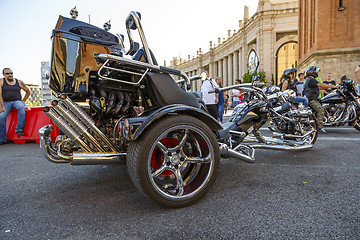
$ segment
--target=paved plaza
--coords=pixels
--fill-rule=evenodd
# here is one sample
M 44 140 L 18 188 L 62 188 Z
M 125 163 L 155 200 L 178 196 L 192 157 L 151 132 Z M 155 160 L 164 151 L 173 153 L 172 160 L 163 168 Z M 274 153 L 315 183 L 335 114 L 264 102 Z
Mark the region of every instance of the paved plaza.
M 77 166 L 53 164 L 45 159 L 38 145 L 34 143 L 21 145 L 11 144 L 0 146 L 0 180 L 1 184 L 0 207 L 0 239 L 237 239 L 360 239 L 360 211 L 359 207 L 360 193 L 360 133 L 350 127 L 326 128 L 328 134 L 320 135 L 315 147 L 308 151 L 295 153 L 279 151 L 256 150 L 256 164 L 248 164 L 232 159 L 222 159 L 217 181 L 211 190 L 200 202 L 182 209 L 168 209 L 151 202 L 139 193 L 132 183 L 124 166 Z

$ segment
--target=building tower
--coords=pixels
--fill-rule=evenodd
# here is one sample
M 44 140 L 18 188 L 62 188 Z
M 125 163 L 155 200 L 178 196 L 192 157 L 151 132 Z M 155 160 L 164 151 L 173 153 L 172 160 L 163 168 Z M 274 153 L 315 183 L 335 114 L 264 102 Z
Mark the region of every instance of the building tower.
M 321 71 L 319 77 L 325 79 L 327 73 L 332 73 L 334 77 L 340 78 L 345 75 L 353 80 L 356 80 L 354 72 L 355 68 L 360 64 L 360 29 L 359 25 L 360 19 L 360 0 L 329 0 L 325 1 L 315 0 L 299 0 L 299 67 L 303 72 L 309 66 L 314 65 L 320 67 Z

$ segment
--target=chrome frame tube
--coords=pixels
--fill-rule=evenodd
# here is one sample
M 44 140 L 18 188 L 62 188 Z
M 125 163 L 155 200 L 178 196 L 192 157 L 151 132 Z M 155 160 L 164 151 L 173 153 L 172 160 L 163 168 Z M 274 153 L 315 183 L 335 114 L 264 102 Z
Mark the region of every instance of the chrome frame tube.
M 106 61 L 106 60 L 110 60 L 120 62 L 118 63 L 126 65 L 130 65 L 133 67 L 138 67 L 155 71 L 156 72 L 163 72 L 179 76 L 185 79 L 187 85 L 188 85 L 192 84 L 189 78 L 184 72 L 176 70 L 180 73 L 171 72 L 167 72 L 166 69 L 160 67 L 162 66 L 155 65 L 152 65 L 148 63 L 138 61 L 114 55 L 108 54 L 98 54 L 97 57 Z M 98 75 L 101 79 L 102 77 L 100 74 L 100 70 L 99 68 Z M 134 83 L 124 82 L 128 84 L 132 84 Z
M 298 138 L 302 138 L 306 137 L 315 132 L 317 131 L 313 129 L 314 130 L 310 131 L 304 135 L 299 135 L 287 134 L 283 134 L 275 132 L 273 132 L 273 137 L 285 137 Z
M 141 41 L 148 59 L 150 65 L 154 65 L 147 42 L 145 36 L 140 20 L 138 15 L 135 11 L 131 11 L 127 19 L 125 20 L 128 21 L 132 17 L 137 27 Z M 129 37 L 131 36 L 129 26 L 126 26 Z M 130 42 L 132 40 L 131 38 Z
M 250 146 L 254 148 L 264 149 L 273 150 L 281 150 L 294 151 L 298 151 L 307 150 L 313 147 L 313 145 L 312 144 L 296 146 L 288 146 L 280 145 L 262 144 L 252 144 L 248 146 Z

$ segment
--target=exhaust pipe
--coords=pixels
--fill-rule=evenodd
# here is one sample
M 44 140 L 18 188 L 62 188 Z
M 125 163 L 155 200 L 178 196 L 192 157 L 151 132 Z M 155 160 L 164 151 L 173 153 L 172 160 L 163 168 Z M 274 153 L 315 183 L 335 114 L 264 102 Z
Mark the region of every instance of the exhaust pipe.
M 223 155 L 228 158 L 234 158 L 250 163 L 254 163 L 255 161 L 255 160 L 254 156 L 249 156 L 236 151 L 230 148 L 225 144 L 223 144 L 221 143 L 219 147 L 220 153 L 222 155 Z
M 313 147 L 313 145 L 311 144 L 303 145 L 299 146 L 295 146 L 277 145 L 263 144 L 259 143 L 261 144 L 251 144 L 250 146 L 254 148 L 264 149 L 275 150 L 283 150 L 294 151 L 298 151 L 307 150 Z
M 54 151 L 51 147 L 50 131 L 52 131 L 53 127 L 52 125 L 47 125 L 39 129 L 40 143 L 40 147 L 42 150 L 45 156 L 50 162 L 57 163 L 69 163 L 69 161 L 65 160 L 58 156 L 54 155 Z
M 66 94 L 61 94 L 60 97 L 60 101 L 65 104 L 65 106 L 69 107 L 70 111 L 72 111 L 76 116 L 82 122 L 96 134 L 113 152 L 119 152 L 118 148 L 116 147 L 114 143 L 109 140 L 95 125 L 95 121 L 82 109 L 68 98 Z
M 84 136 L 99 152 L 105 153 L 106 151 L 98 141 L 89 133 L 88 129 L 83 123 L 79 121 L 75 115 L 69 110 L 67 110 L 64 106 L 60 105 L 58 101 L 53 99 L 52 104 L 54 106 L 54 110 L 55 110 L 60 113 L 63 118 L 72 126 L 77 129 L 77 133 L 78 132 L 80 136 Z
M 70 126 L 67 123 L 60 114 L 55 111 L 54 109 L 51 109 L 47 106 L 43 108 L 43 112 L 64 132 L 67 136 L 73 140 L 74 140 L 87 152 L 92 152 L 92 149 L 82 140 L 80 135 Z
M 59 147 L 57 153 L 51 148 L 51 144 L 50 133 L 54 127 L 49 124 L 39 129 L 40 142 L 40 146 L 45 156 L 50 162 L 57 163 L 66 163 L 74 165 L 84 165 L 117 164 L 125 164 L 126 160 L 126 153 L 72 153 L 72 155 L 66 156 L 61 153 L 60 149 Z
M 71 164 L 74 165 L 92 165 L 113 164 L 122 164 L 124 165 L 126 161 L 126 153 L 107 153 L 95 154 L 97 153 L 91 154 L 77 153 L 73 153 L 72 159 L 71 160 Z

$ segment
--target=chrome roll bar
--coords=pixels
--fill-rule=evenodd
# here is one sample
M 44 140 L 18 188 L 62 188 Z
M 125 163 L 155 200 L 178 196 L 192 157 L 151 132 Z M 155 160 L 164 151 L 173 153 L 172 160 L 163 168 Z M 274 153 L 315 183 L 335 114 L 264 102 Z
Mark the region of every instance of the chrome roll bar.
M 132 10 L 126 20 L 126 27 L 129 38 L 130 43 L 133 44 L 134 42 L 131 35 L 130 28 L 132 25 L 133 22 L 136 26 L 136 29 L 138 29 L 139 35 L 146 54 L 148 60 L 150 64 L 150 65 L 154 65 L 153 59 L 152 58 L 150 52 L 145 36 L 144 32 L 141 25 L 140 18 L 138 13 Z

